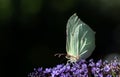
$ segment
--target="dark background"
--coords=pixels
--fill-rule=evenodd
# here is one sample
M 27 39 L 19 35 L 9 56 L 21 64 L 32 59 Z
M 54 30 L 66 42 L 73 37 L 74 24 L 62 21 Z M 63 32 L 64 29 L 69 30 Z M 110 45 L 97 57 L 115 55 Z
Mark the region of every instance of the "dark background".
M 73 13 L 77 13 L 78 16 L 93 29 L 96 33 L 96 47 L 93 53 L 89 58 L 93 58 L 97 60 L 102 58 L 103 60 L 107 55 L 112 54 L 119 55 L 120 53 L 120 1 L 118 0 L 0 0 L 0 48 L 0 77 L 27 77 L 28 74 L 33 71 L 33 68 L 44 67 L 52 67 L 59 63 L 63 63 L 67 60 L 63 57 L 59 58 L 54 56 L 55 53 L 66 53 L 66 24 L 68 19 Z

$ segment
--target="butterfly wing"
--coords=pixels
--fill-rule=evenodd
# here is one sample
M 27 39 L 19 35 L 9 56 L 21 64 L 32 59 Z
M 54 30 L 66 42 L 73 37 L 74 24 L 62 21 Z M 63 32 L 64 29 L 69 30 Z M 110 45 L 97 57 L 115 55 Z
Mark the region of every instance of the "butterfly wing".
M 67 54 L 72 55 L 70 56 L 78 57 L 79 55 L 79 59 L 85 59 L 89 57 L 92 53 L 95 47 L 95 33 L 89 26 L 79 19 L 77 15 L 76 14 L 76 13 L 72 15 L 69 19 L 67 23 L 67 29 L 66 31 L 67 35 L 66 39 L 67 37 L 66 44 L 66 48 Z

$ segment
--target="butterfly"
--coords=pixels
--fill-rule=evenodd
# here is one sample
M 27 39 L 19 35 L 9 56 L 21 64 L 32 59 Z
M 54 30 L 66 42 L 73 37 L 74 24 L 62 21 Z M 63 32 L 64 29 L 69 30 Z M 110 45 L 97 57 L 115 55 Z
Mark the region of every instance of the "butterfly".
M 89 57 L 91 55 L 95 48 L 95 32 L 85 23 L 79 18 L 78 17 L 76 13 L 74 13 L 68 20 L 66 30 L 66 50 L 67 54 L 66 57 L 68 60 L 68 61 L 72 62 L 76 62 L 81 59 L 85 59 Z

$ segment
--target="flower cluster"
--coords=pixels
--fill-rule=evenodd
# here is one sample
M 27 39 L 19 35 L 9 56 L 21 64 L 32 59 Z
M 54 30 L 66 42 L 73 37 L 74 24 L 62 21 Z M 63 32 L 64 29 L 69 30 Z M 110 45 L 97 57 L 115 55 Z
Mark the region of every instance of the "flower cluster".
M 106 59 L 105 61 L 99 60 L 99 61 L 95 63 L 93 60 L 92 58 L 89 62 L 89 65 L 87 66 L 89 66 L 91 71 L 90 71 L 93 76 L 96 77 L 120 77 L 120 61 L 118 61 L 118 60 L 115 56 L 114 60 L 111 60 L 111 62 L 108 62 Z
M 96 62 L 93 61 L 93 59 L 91 59 L 87 62 L 86 60 L 80 60 L 79 62 L 73 63 L 67 63 L 66 65 L 64 64 L 60 64 L 55 67 L 51 68 L 47 68 L 43 70 L 43 68 L 42 67 L 37 69 L 34 69 L 34 72 L 31 73 L 27 76 L 30 77 L 120 77 L 120 60 L 119 62 L 117 58 L 116 58 L 110 62 L 106 61 L 108 60 L 104 61 L 100 60 Z

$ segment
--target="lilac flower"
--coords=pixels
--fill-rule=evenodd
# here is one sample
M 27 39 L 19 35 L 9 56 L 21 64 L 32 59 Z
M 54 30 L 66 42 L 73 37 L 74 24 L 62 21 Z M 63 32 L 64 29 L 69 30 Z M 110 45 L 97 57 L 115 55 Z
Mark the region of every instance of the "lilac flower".
M 53 75 L 51 76 L 55 76 L 59 75 L 59 74 L 58 70 L 53 70 L 51 74 Z
M 29 73 L 28 77 L 92 77 L 90 76 L 95 77 L 113 77 L 111 76 L 118 77 L 116 76 L 120 75 L 120 62 L 116 57 L 115 59 L 110 62 L 109 63 L 106 59 L 105 61 L 99 60 L 96 62 L 93 61 L 93 59 L 91 59 L 87 62 L 86 60 L 81 60 L 75 63 L 60 64 L 55 67 L 49 68 L 47 68 L 43 69 L 42 67 L 38 68 L 39 69 L 34 68 L 34 71 L 30 73 Z
M 87 67 L 87 63 L 86 65 L 85 63 L 81 65 L 83 69 L 86 69 Z
M 98 75 L 99 77 L 103 77 L 103 73 L 99 73 Z
M 59 69 L 63 67 L 65 65 L 62 64 L 60 64 L 55 67 L 58 69 Z
M 44 72 L 45 73 L 49 73 L 53 70 L 50 68 L 46 68 Z
M 95 66 L 95 62 L 94 64 L 93 59 L 90 59 L 89 61 L 89 65 L 87 66 L 94 67 Z
M 113 76 L 109 74 L 105 77 L 111 77 Z
M 73 67 L 71 68 L 71 72 L 73 72 L 77 69 L 74 67 Z
M 91 70 L 92 74 L 95 74 L 96 72 L 96 68 L 94 66 Z
M 99 73 L 100 72 L 100 68 L 96 67 L 96 73 Z
M 42 68 L 38 68 L 37 71 L 40 72 L 44 69 L 41 67 Z
M 105 65 L 104 70 L 105 72 L 109 72 L 110 70 L 110 66 L 109 65 Z
M 103 65 L 105 65 L 109 63 L 106 59 L 103 63 Z
M 97 67 L 101 67 L 102 65 L 102 60 L 99 60 L 96 64 Z

